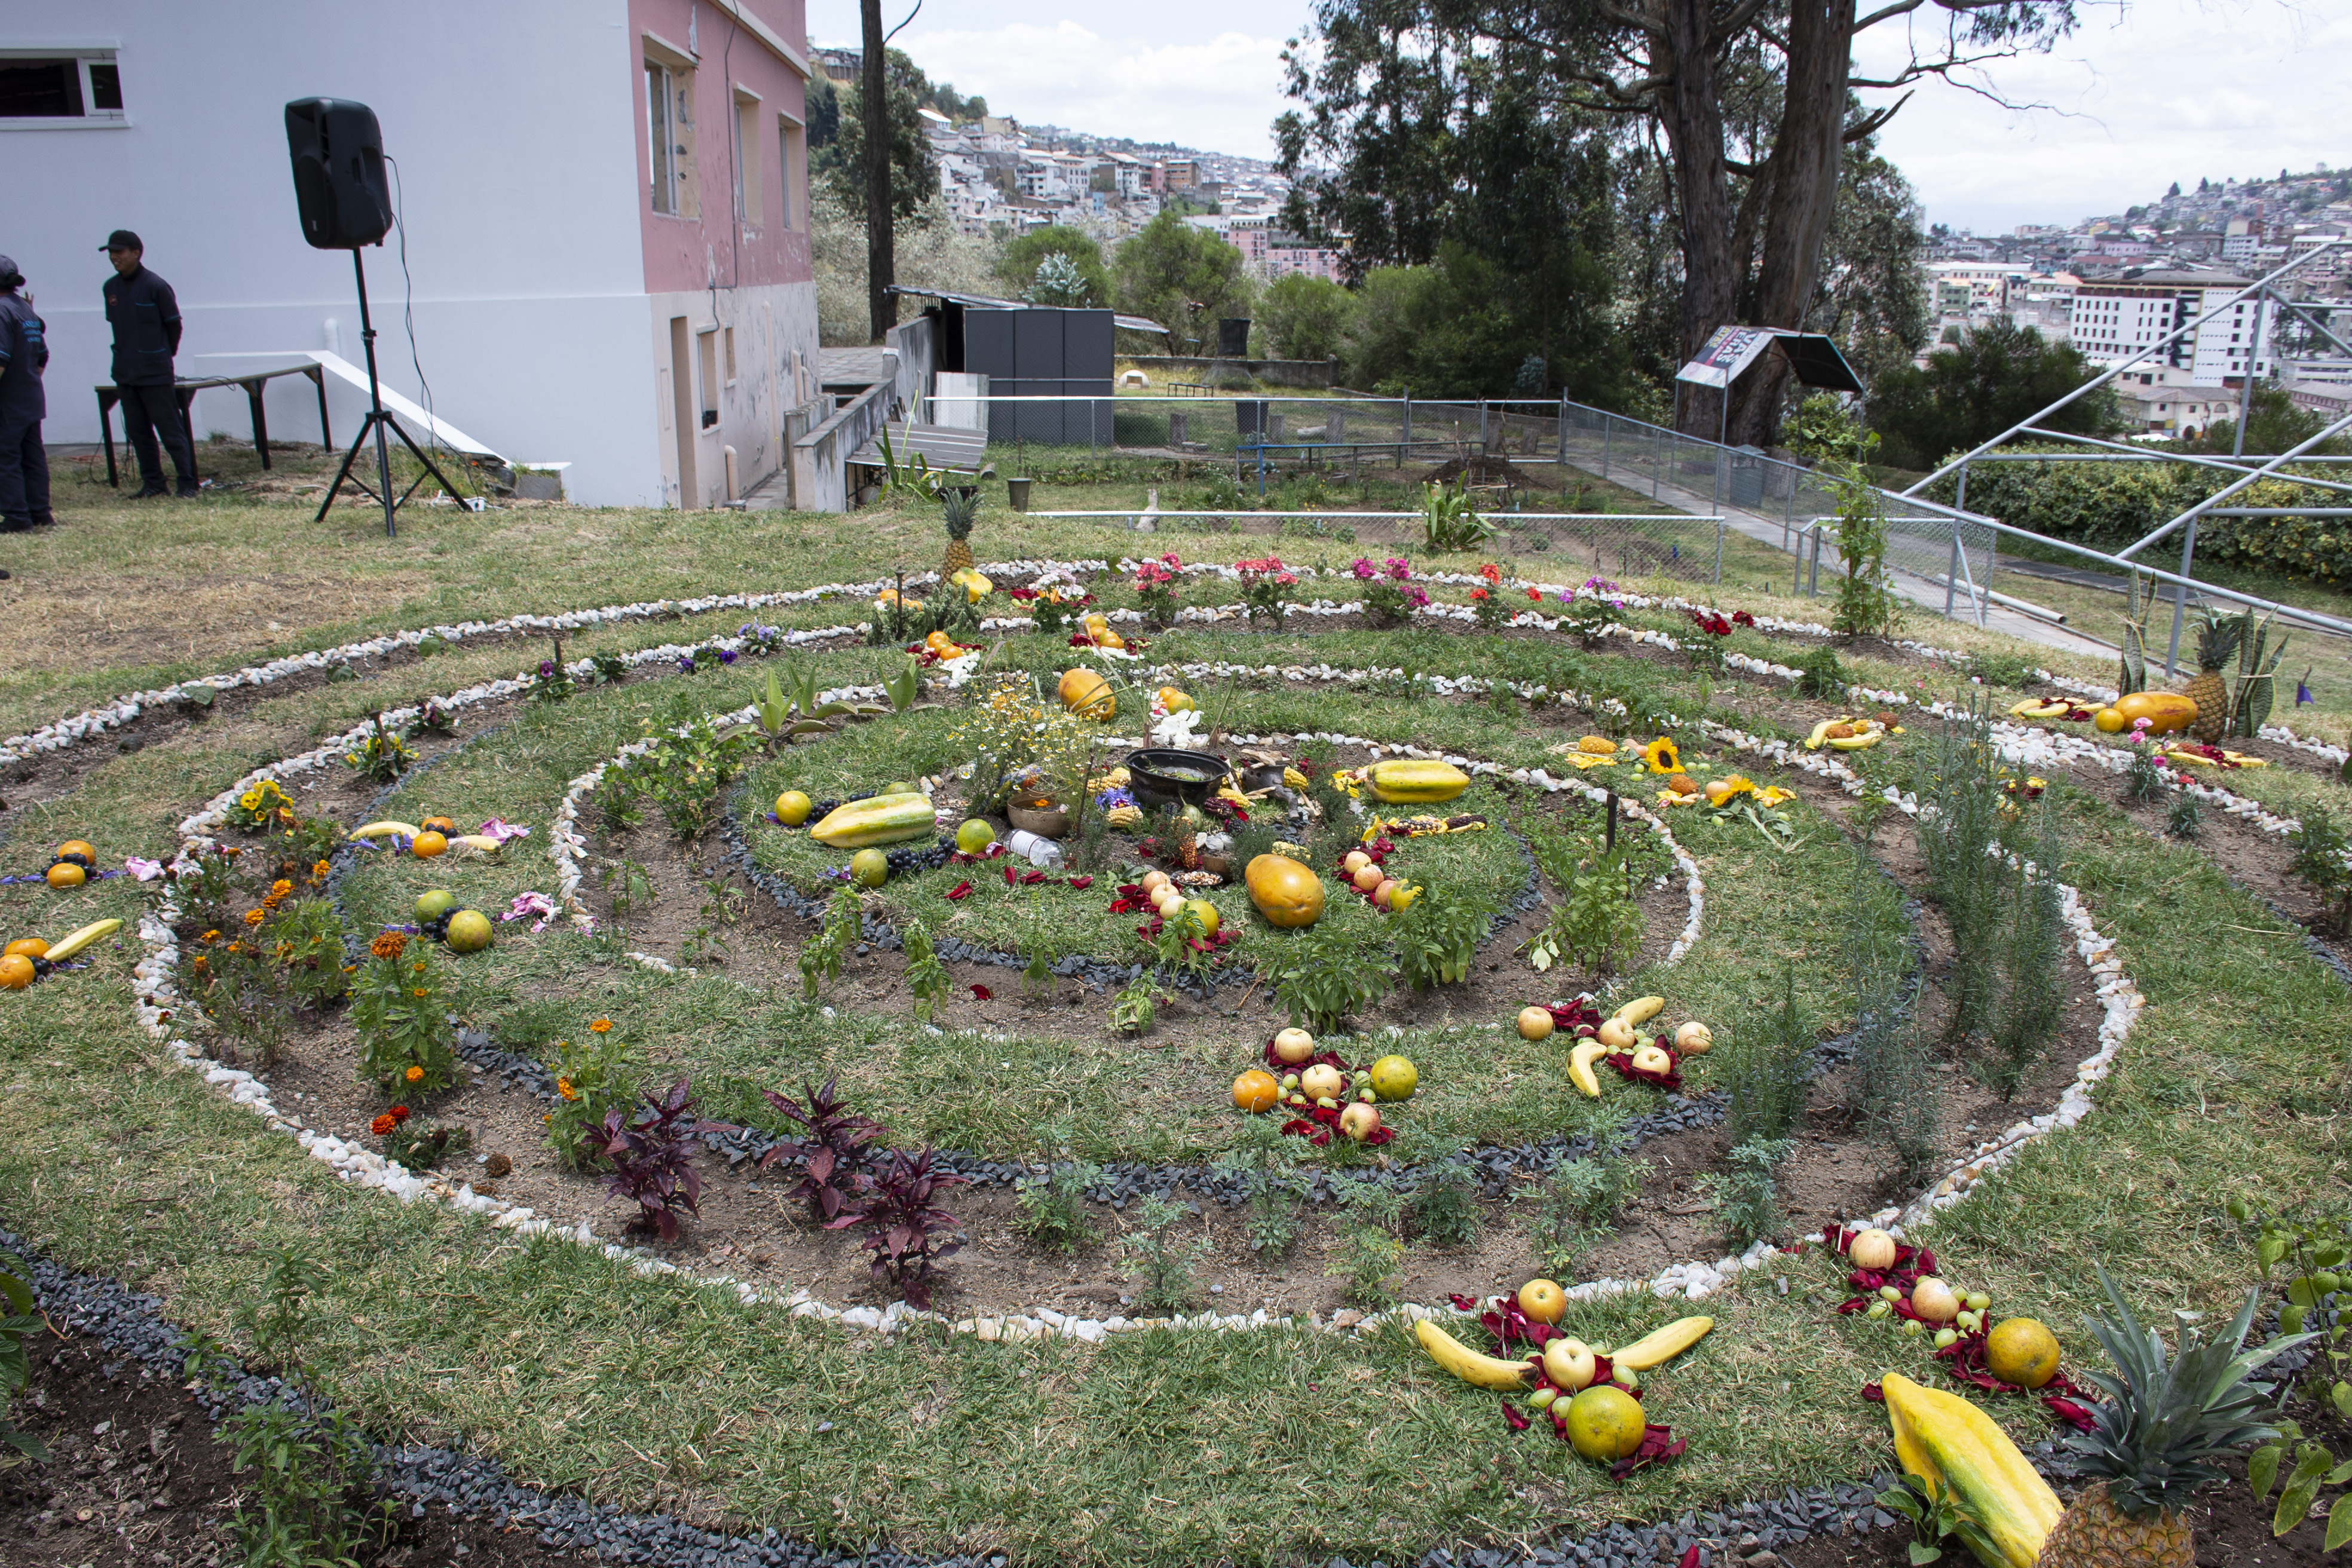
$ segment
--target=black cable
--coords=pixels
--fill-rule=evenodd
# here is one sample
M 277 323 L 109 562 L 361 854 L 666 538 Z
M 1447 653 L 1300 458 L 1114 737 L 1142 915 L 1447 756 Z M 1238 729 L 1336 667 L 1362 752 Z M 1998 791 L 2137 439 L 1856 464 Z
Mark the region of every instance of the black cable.
M 433 414 L 433 396 L 422 366 L 414 327 L 414 287 L 406 254 L 404 213 L 404 202 L 397 160 L 387 154 L 384 161 L 394 172 L 395 190 L 394 215 L 399 258 L 404 276 L 404 323 L 412 355 L 412 365 L 417 374 L 427 418 L 427 445 L 454 459 L 457 456 L 441 441 Z

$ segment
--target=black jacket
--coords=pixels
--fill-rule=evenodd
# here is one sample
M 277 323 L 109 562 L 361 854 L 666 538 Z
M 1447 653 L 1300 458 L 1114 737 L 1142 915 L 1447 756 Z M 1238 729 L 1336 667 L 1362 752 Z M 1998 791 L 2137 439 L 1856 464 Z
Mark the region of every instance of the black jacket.
M 181 340 L 182 321 L 172 289 L 165 280 L 143 266 L 129 278 L 117 274 L 107 279 L 102 288 L 107 317 L 113 330 L 112 379 L 117 386 L 168 384 L 173 381 L 173 360 Z
M 26 299 L 13 292 L 0 294 L 0 414 L 42 418 L 46 412 L 42 375 L 49 358 L 43 323 Z

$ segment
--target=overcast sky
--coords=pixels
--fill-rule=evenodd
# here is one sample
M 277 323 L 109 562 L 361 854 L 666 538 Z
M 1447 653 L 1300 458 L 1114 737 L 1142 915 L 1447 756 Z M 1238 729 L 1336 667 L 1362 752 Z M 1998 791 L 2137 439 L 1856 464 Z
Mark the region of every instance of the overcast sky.
M 2065 223 L 2156 198 L 2170 184 L 2352 165 L 2352 128 L 2344 113 L 2344 66 L 2352 59 L 2352 5 L 2332 0 L 2082 0 L 2083 28 L 2053 53 L 1994 64 L 1983 79 L 2008 99 L 2050 106 L 2018 113 L 1962 90 L 1927 82 L 1882 134 L 1882 148 L 1915 184 L 1931 220 L 1990 232 L 2029 221 Z M 894 39 L 930 75 L 1024 121 L 1270 158 L 1269 122 L 1284 109 L 1279 50 L 1310 16 L 1307 0 L 1183 0 L 1183 4 L 1076 4 L 1070 0 L 924 0 L 919 16 Z M 809 0 L 809 29 L 819 44 L 857 42 L 856 0 Z M 1856 54 L 1864 71 L 1883 71 L 1908 48 L 1896 23 L 1865 35 Z M 908 16 L 912 0 L 883 0 L 886 28 Z

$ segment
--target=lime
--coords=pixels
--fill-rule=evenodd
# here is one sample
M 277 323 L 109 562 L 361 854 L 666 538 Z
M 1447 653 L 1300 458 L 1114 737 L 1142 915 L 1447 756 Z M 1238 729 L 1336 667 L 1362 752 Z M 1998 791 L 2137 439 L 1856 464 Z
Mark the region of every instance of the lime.
M 415 918 L 419 924 L 429 924 L 438 920 L 455 907 L 455 896 L 445 889 L 435 889 L 419 895 L 415 903 Z
M 1186 901 L 1184 908 L 1198 920 L 1203 937 L 1214 937 L 1221 924 L 1221 913 L 1214 904 L 1204 899 L 1193 899 Z
M 965 820 L 959 827 L 955 837 L 956 848 L 961 852 L 969 855 L 978 855 L 994 842 L 995 837 L 992 825 L 977 817 Z
M 889 868 L 885 852 L 878 848 L 869 847 L 856 852 L 852 858 L 850 868 L 852 879 L 864 887 L 878 888 L 887 880 Z
M 492 936 L 492 927 L 488 918 L 480 911 L 469 909 L 458 910 L 450 917 L 445 937 L 446 943 L 451 951 L 463 954 L 480 951 L 489 946 Z
M 877 797 L 887 797 L 918 794 L 921 793 L 913 784 L 898 781 L 893 781 L 881 788 L 877 793 Z

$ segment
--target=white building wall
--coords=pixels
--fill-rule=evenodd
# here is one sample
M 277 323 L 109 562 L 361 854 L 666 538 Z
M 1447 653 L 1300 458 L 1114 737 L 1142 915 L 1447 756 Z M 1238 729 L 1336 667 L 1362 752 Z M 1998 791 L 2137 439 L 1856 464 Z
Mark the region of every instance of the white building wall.
M 0 130 L 7 251 L 19 262 L 50 331 L 48 440 L 97 440 L 94 385 L 108 379 L 110 342 L 99 295 L 108 265 L 98 246 L 118 226 L 142 234 L 149 264 L 173 285 L 185 319 L 181 365 L 196 354 L 328 347 L 357 363 L 362 358 L 350 258 L 308 247 L 299 229 L 282 121 L 287 100 L 321 95 L 360 100 L 374 108 L 400 173 L 417 358 L 436 412 L 519 461 L 568 461 L 571 497 L 593 504 L 662 504 L 666 462 L 644 396 L 658 368 L 646 322 L 633 107 L 640 68 L 622 0 L 512 0 L 492 6 L 419 0 L 397 8 L 245 0 L 230 10 L 176 0 L 0 0 L 0 47 L 109 43 L 117 48 L 127 115 L 121 128 Z M 421 404 L 429 401 L 411 360 L 397 237 L 365 253 L 383 380 Z M 316 437 L 315 398 L 307 380 L 273 382 L 267 405 L 274 435 Z M 197 432 L 248 433 L 241 392 L 202 393 L 194 407 Z M 353 433 L 365 399 L 330 383 L 338 440 Z

